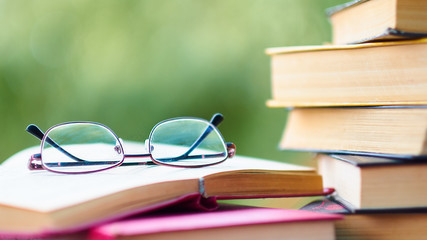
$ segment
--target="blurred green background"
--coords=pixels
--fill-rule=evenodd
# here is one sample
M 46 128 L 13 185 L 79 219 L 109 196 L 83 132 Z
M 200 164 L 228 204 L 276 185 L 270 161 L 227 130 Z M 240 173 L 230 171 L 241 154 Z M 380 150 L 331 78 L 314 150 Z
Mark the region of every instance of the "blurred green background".
M 40 0 L 34 1 L 0 0 L 0 127 L 1 132 L 0 162 L 26 147 L 39 144 L 38 140 L 25 132 L 26 125 L 36 123 L 44 130 L 61 122 L 81 120 L 101 122 L 113 129 L 115 133 L 124 139 L 142 141 L 147 138 L 152 127 L 161 120 L 181 116 L 193 116 L 209 119 L 214 112 L 222 112 L 226 119 L 219 127 L 225 139 L 236 143 L 238 154 L 291 162 L 300 163 L 301 154 L 279 151 L 277 146 L 285 123 L 286 113 L 285 109 L 271 109 L 266 107 L 265 102 L 270 96 L 270 59 L 264 52 L 265 48 L 282 46 L 322 44 L 331 40 L 330 25 L 324 13 L 324 9 L 347 1 L 340 0 L 156 0 L 126 1 Z

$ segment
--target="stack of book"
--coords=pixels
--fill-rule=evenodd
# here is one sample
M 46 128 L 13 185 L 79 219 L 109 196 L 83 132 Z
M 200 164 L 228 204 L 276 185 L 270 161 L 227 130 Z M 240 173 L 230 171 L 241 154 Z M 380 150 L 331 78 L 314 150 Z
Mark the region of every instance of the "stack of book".
M 333 32 L 333 44 L 319 46 L 289 47 L 266 49 L 272 60 L 272 99 L 267 102 L 267 106 L 289 108 L 288 119 L 279 145 L 281 149 L 315 152 L 319 171 L 322 175 L 325 187 L 335 187 L 336 193 L 328 199 L 319 201 L 317 206 L 311 205 L 305 209 L 348 213 L 347 220 L 336 222 L 337 238 L 356 237 L 375 237 L 379 239 L 416 239 L 427 236 L 427 229 L 422 226 L 427 220 L 427 133 L 427 37 L 427 8 L 427 2 L 410 0 L 366 0 L 350 2 L 328 10 Z

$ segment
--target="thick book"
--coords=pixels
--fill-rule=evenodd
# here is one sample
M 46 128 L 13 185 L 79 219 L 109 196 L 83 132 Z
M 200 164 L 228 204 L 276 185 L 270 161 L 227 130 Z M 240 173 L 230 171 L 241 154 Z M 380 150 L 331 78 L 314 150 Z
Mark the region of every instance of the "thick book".
M 271 107 L 299 107 L 332 106 L 405 105 L 422 105 L 427 103 L 427 69 L 426 65 L 427 57 L 427 38 L 415 40 L 369 43 L 350 45 L 332 45 L 271 48 L 266 51 L 271 57 L 272 98 L 266 104 Z
M 381 41 L 424 37 L 427 36 L 427 2 L 416 0 L 356 0 L 327 9 L 332 28 L 333 43 L 337 44 L 358 43 L 370 41 Z
M 318 154 L 316 158 L 319 171 L 323 177 L 324 185 L 335 188 L 337 197 L 344 203 L 357 209 L 379 209 L 420 208 L 427 207 L 427 185 L 425 184 L 427 180 L 427 160 L 422 160 L 409 162 L 386 158 L 371 157 L 356 155 L 332 155 Z
M 424 158 L 427 153 L 427 107 L 367 107 L 337 108 L 295 108 L 290 110 L 280 144 L 281 149 L 323 152 L 344 153 L 382 156 L 394 158 L 411 159 Z
M 336 221 L 342 219 L 342 216 L 337 214 L 320 213 L 298 210 L 291 210 L 267 208 L 240 208 L 242 209 L 222 210 L 211 212 L 185 213 L 175 214 L 157 215 L 140 218 L 119 221 L 112 223 L 99 226 L 91 230 L 88 239 L 95 240 L 154 239 L 158 240 L 163 239 L 245 239 L 249 240 L 268 239 L 301 239 L 331 240 L 335 239 L 334 224 Z
M 241 156 L 236 156 L 218 165 L 199 168 L 178 168 L 163 166 L 123 166 L 97 173 L 83 174 L 62 174 L 41 170 L 31 171 L 26 167 L 30 155 L 37 152 L 40 148 L 30 148 L 16 154 L 4 162 L 0 167 L 0 236 L 27 236 L 36 237 L 80 231 L 101 223 L 179 203 L 207 209 L 215 209 L 217 199 L 318 195 L 324 194 L 321 176 L 313 169 L 301 166 Z M 144 149 L 143 145 L 135 144 Z
M 343 214 L 345 219 L 335 222 L 335 234 L 337 240 L 344 239 L 366 239 L 389 240 L 398 240 L 402 239 L 413 240 L 424 239 L 427 235 L 427 229 L 425 225 L 427 221 L 427 207 L 416 209 L 411 208 L 397 209 L 358 209 L 350 208 L 333 197 L 328 197 L 323 199 L 314 201 L 301 208 L 301 210 L 323 213 L 328 213 Z

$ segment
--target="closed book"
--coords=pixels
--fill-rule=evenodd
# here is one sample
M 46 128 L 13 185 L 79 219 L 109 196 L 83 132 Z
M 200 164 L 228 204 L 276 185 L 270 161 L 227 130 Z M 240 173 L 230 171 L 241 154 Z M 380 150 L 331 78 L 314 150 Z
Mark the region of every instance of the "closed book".
M 333 44 L 357 43 L 369 41 L 381 41 L 422 37 L 427 36 L 427 2 L 416 0 L 356 0 L 327 9 L 332 28 Z
M 360 209 L 350 208 L 338 200 L 333 197 L 329 197 L 321 200 L 314 201 L 301 208 L 301 210 L 328 213 L 338 213 L 344 215 L 344 219 L 335 222 L 335 233 L 337 240 L 344 239 L 365 239 L 388 240 L 401 240 L 399 239 L 412 240 L 424 239 L 427 235 L 427 228 L 424 226 L 427 221 L 427 208 L 421 208 L 415 209 L 411 208 L 395 209 Z
M 37 152 L 40 148 L 36 147 L 24 150 L 16 154 L 0 165 L 0 187 L 3 191 L 0 195 L 0 237 L 38 237 L 58 235 L 84 230 L 99 224 L 139 213 L 151 211 L 175 204 L 185 205 L 191 207 L 211 210 L 216 208 L 216 199 L 253 198 L 259 197 L 316 195 L 324 193 L 321 177 L 314 169 L 300 166 L 260 159 L 241 156 L 236 156 L 218 165 L 199 168 L 178 168 L 163 166 L 129 166 L 119 167 L 101 172 L 86 174 L 61 174 L 43 170 L 31 171 L 26 167 L 30 155 Z M 134 146 L 144 149 L 144 145 L 133 143 Z M 130 146 L 125 141 L 125 147 Z
M 331 155 L 319 154 L 316 158 L 318 165 L 319 172 L 322 174 L 325 186 L 332 187 L 336 189 L 336 194 L 342 201 L 353 208 L 360 209 L 388 209 L 411 208 L 423 208 L 427 207 L 427 186 L 425 183 L 427 180 L 427 160 L 412 161 L 401 161 L 394 159 L 353 155 Z
M 427 154 L 427 107 L 354 107 L 352 108 L 295 108 L 290 110 L 280 144 L 280 149 L 341 153 L 349 153 L 411 159 L 422 158 Z
M 341 219 L 342 217 L 336 214 L 318 213 L 308 211 L 265 208 L 249 208 L 245 209 L 241 209 L 199 213 L 181 213 L 183 214 L 153 216 L 115 222 L 99 226 L 91 230 L 90 235 L 90 240 L 97 240 L 154 239 L 158 240 L 163 239 L 242 239 L 248 240 L 267 239 L 314 239 L 318 240 L 323 239 L 335 239 L 334 230 L 334 221 Z
M 332 45 L 273 48 L 266 50 L 271 57 L 271 76 L 272 98 L 266 104 L 271 107 L 304 107 L 337 106 L 400 105 L 420 105 L 427 104 L 427 49 L 427 38 L 416 40 L 371 43 L 348 45 Z

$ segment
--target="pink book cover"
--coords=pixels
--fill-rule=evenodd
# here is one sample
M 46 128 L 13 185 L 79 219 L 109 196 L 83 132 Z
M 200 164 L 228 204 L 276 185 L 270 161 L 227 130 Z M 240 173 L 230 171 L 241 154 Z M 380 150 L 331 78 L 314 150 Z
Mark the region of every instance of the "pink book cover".
M 213 212 L 204 212 L 177 214 L 156 215 L 143 218 L 125 220 L 98 226 L 92 229 L 89 234 L 89 239 L 94 240 L 112 240 L 121 237 L 141 236 L 159 233 L 219 228 L 251 225 L 308 221 L 322 221 L 329 220 L 329 221 L 342 219 L 341 215 L 334 214 L 313 212 L 298 210 L 263 208 L 242 208 L 221 210 Z

